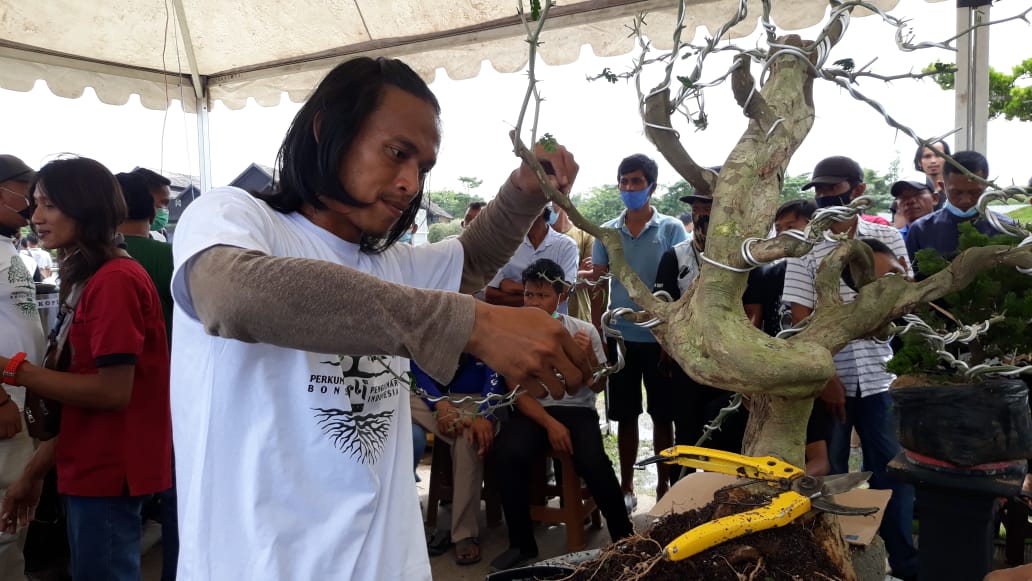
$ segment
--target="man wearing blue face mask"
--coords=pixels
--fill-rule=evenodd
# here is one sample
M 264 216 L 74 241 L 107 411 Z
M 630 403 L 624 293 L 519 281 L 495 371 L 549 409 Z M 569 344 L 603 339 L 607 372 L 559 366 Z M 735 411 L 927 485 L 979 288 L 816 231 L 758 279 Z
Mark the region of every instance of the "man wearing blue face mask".
M 618 423 L 618 442 L 621 482 L 627 511 L 631 513 L 638 503 L 633 489 L 634 469 L 639 441 L 637 421 L 642 411 L 641 385 L 644 381 L 647 400 L 647 410 L 653 421 L 654 448 L 657 453 L 673 445 L 674 385 L 659 367 L 661 348 L 650 331 L 620 319 L 613 326 L 623 334 L 626 348 L 624 369 L 611 378 L 606 400 L 609 419 Z M 648 288 L 653 288 L 660 259 L 667 250 L 688 238 L 680 219 L 662 214 L 648 203 L 657 186 L 658 168 L 656 162 L 641 153 L 623 159 L 618 168 L 618 181 L 621 198 L 626 209 L 618 216 L 601 226 L 619 230 L 626 261 Z M 625 307 L 640 311 L 639 306 L 631 300 L 625 287 L 615 279 L 610 282 L 610 309 Z M 610 257 L 604 245 L 596 239 L 593 247 L 592 258 L 594 274 L 599 277 L 609 271 Z M 658 469 L 657 498 L 665 494 L 669 486 L 669 468 L 661 464 Z M 611 345 L 609 354 L 611 359 L 616 357 Z
M 568 236 L 555 231 L 550 227 L 558 218 L 558 214 L 549 203 L 534 222 L 521 244 L 507 264 L 500 269 L 485 289 L 485 301 L 490 304 L 519 307 L 524 305 L 524 287 L 521 276 L 524 270 L 537 260 L 544 258 L 550 259 L 562 267 L 566 282 L 573 286 L 579 261 L 579 252 L 575 241 Z M 565 315 L 568 311 L 567 300 L 562 300 L 557 311 Z
M 972 179 L 951 163 L 946 163 L 944 167 L 944 188 L 947 199 L 943 208 L 919 219 L 911 224 L 907 235 L 906 244 L 911 261 L 920 249 L 933 248 L 949 260 L 956 256 L 959 240 L 959 224 L 970 221 L 978 231 L 989 236 L 1001 235 L 990 222 L 979 215 L 976 207 L 979 197 L 985 192 L 986 184 L 980 181 Z M 960 151 L 953 156 L 955 161 L 968 171 L 983 179 L 987 179 L 989 170 L 987 160 L 982 154 L 972 151 Z M 1003 223 L 1015 223 L 1012 219 L 994 212 L 995 216 Z

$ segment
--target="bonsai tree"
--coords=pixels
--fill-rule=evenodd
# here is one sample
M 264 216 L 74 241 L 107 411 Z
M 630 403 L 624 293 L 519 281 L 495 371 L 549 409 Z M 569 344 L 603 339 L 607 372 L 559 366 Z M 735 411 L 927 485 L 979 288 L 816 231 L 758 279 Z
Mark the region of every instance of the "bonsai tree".
M 783 339 L 773 339 L 749 323 L 740 303 L 750 268 L 782 258 L 803 256 L 821 239 L 832 220 L 854 217 L 870 200 L 858 199 L 849 207 L 819 212 L 806 232 L 791 232 L 768 238 L 789 161 L 807 135 L 815 118 L 814 81 L 834 82 L 854 97 L 869 104 L 891 125 L 925 146 L 942 137 L 923 138 L 888 114 L 882 106 L 859 92 L 855 82 L 862 77 L 886 80 L 921 77 L 925 73 L 875 74 L 847 59 L 829 62 L 829 54 L 845 32 L 851 10 L 861 6 L 875 12 L 885 23 L 896 28 L 899 47 L 914 50 L 927 46 L 950 46 L 955 39 L 941 43 L 911 43 L 905 22 L 863 2 L 832 2 L 833 10 L 817 36 L 809 41 L 792 34 L 780 35 L 769 18 L 771 1 L 762 2 L 761 22 L 767 47 L 717 45 L 724 35 L 749 15 L 745 0 L 735 15 L 703 45 L 692 45 L 682 39 L 683 25 L 674 28 L 672 51 L 655 56 L 643 36 L 644 14 L 633 21 L 642 51 L 629 74 L 638 86 L 645 133 L 680 176 L 698 191 L 714 195 L 706 252 L 707 262 L 692 287 L 675 303 L 655 298 L 624 260 L 618 231 L 599 228 L 583 218 L 566 196 L 551 188 L 548 196 L 567 211 L 573 223 L 605 243 L 611 260 L 610 270 L 643 310 L 629 317 L 648 324 L 664 349 L 695 381 L 751 396 L 752 404 L 743 452 L 755 456 L 774 455 L 798 466 L 804 465 L 805 428 L 815 397 L 835 373 L 832 355 L 854 339 L 887 335 L 891 322 L 918 306 L 966 288 L 981 272 L 995 266 L 1032 268 L 1032 246 L 989 245 L 969 248 L 942 270 L 918 283 L 897 276 L 874 280 L 872 252 L 862 241 L 844 240 L 823 262 L 816 277 L 817 307 L 799 331 Z M 686 113 L 695 128 L 707 125 L 701 97 L 706 87 L 727 81 L 749 125 L 728 155 L 719 174 L 697 165 L 670 121 L 674 113 Z M 542 183 L 547 185 L 547 175 L 523 140 L 523 121 L 531 100 L 536 111 L 541 101 L 535 82 L 535 51 L 550 3 L 532 2 L 531 14 L 524 14 L 530 50 L 528 91 L 513 137 L 516 154 L 535 168 Z M 844 546 L 834 524 L 818 537 L 849 579 L 853 578 Z M 716 50 L 736 53 L 731 69 L 710 80 L 702 79 L 703 61 Z M 847 267 L 860 288 L 855 302 L 844 304 L 839 297 L 839 280 Z M 665 70 L 661 83 L 646 92 L 641 89 L 643 70 L 656 66 Z M 548 137 L 539 141 L 532 126 L 530 143 L 555 143 Z M 683 0 L 678 7 L 678 22 L 684 22 L 686 7 Z M 673 69 L 691 65 L 690 73 L 679 77 Z M 621 77 L 607 70 L 601 76 L 610 80 Z
M 886 367 L 900 378 L 896 385 L 938 385 L 946 383 L 968 383 L 979 378 L 983 372 L 1012 371 L 1008 368 L 1028 365 L 1032 346 L 1032 288 L 1028 276 L 1012 268 L 997 266 L 978 273 L 967 286 L 945 295 L 934 305 L 923 305 L 907 318 L 907 325 L 897 330 L 915 330 L 902 335 L 902 346 Z M 1007 235 L 989 237 L 979 232 L 970 224 L 961 224 L 960 251 L 992 245 L 1017 246 L 1023 238 Z M 918 251 L 915 261 L 921 272 L 933 274 L 945 269 L 950 263 L 934 249 Z

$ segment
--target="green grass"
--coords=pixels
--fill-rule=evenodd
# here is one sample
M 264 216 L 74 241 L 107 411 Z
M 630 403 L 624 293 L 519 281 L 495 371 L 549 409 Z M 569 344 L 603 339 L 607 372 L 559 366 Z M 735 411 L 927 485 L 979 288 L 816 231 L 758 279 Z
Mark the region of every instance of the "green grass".
M 1008 215 L 1023 224 L 1026 224 L 1032 222 L 1032 205 L 1030 205 L 1013 211 L 1008 214 Z

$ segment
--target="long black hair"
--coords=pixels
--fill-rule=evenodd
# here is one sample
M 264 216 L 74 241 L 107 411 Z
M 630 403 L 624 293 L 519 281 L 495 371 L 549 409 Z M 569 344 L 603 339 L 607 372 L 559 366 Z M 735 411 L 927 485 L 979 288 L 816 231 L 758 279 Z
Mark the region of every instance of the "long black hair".
M 41 186 L 47 197 L 63 214 L 75 221 L 75 247 L 59 249 L 58 253 L 61 279 L 61 295 L 62 301 L 72 286 L 84 282 L 98 270 L 107 261 L 117 256 L 119 251 L 115 241 L 116 227 L 127 218 L 126 204 L 118 182 L 107 168 L 95 160 L 79 157 L 53 160 L 39 170 L 30 190 L 33 194 L 30 199 L 35 212 L 35 191 Z
M 424 81 L 409 67 L 399 60 L 361 57 L 339 64 L 323 79 L 295 117 L 281 145 L 277 158 L 278 185 L 269 193 L 253 194 L 281 213 L 297 212 L 306 204 L 321 210 L 327 208 L 318 197 L 325 196 L 351 206 L 363 207 L 369 205 L 355 199 L 341 184 L 339 173 L 345 156 L 349 153 L 355 138 L 371 115 L 381 104 L 385 86 L 394 86 L 426 101 L 440 115 L 439 103 Z M 423 193 L 422 188 L 410 205 L 385 236 L 375 237 L 363 234 L 360 245 L 363 252 L 378 253 L 388 248 L 410 229 L 421 206 Z M 317 124 L 319 128 L 319 139 L 315 140 Z

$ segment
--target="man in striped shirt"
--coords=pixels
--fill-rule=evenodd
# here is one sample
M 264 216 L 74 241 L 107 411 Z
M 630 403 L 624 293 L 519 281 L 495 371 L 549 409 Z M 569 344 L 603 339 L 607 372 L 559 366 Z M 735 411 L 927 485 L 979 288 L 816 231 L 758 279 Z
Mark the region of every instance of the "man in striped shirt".
M 828 447 L 832 474 L 848 472 L 850 434 L 855 425 L 863 447 L 863 468 L 873 472 L 870 482 L 872 488 L 893 490 L 893 494 L 885 513 L 880 532 L 886 544 L 893 573 L 899 578 L 917 574 L 917 553 L 913 546 L 911 531 L 914 493 L 912 487 L 897 481 L 887 473 L 887 464 L 901 449 L 895 433 L 889 387 L 894 378 L 884 367 L 893 354 L 889 345 L 868 339 L 859 339 L 850 342 L 834 356 L 837 373 L 818 397 L 828 408 L 833 419 L 828 437 Z M 812 179 L 802 190 L 814 188 L 816 205 L 820 208 L 845 205 L 863 194 L 866 187 L 860 165 L 848 158 L 836 156 L 817 163 Z M 788 258 L 783 301 L 790 304 L 793 323 L 797 323 L 810 315 L 816 306 L 815 277 L 820 263 L 838 244 L 824 239 L 802 258 Z M 847 221 L 834 223 L 829 230 L 836 234 L 847 233 L 850 238 L 868 238 L 880 241 L 888 247 L 909 275 L 906 247 L 899 232 L 890 226 L 882 226 L 854 217 Z M 858 293 L 840 280 L 840 296 L 845 303 L 853 301 Z

